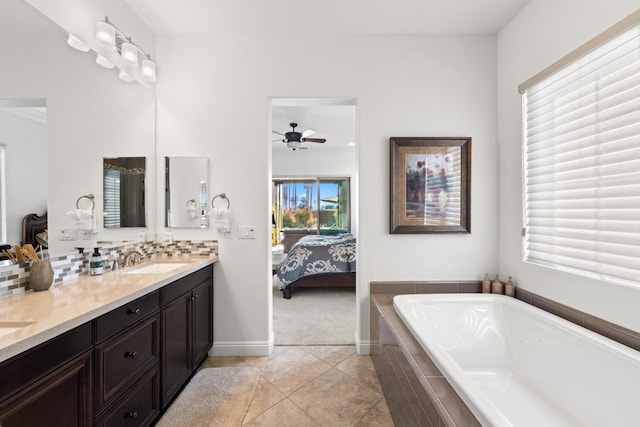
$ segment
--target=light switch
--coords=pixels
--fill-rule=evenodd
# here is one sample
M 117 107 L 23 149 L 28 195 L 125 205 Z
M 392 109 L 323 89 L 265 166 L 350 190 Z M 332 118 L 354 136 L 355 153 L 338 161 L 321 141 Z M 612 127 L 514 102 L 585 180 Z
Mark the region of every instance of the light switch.
M 243 239 L 255 239 L 256 237 L 256 233 L 255 226 L 239 226 L 238 229 L 238 238 Z
M 59 228 L 59 240 L 62 241 L 73 241 L 77 240 L 77 230 L 74 228 Z

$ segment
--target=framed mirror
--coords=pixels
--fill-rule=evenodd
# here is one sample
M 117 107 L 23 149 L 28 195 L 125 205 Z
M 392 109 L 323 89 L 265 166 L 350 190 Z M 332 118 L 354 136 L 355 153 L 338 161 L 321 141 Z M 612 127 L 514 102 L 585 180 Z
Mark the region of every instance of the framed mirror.
M 172 228 L 204 228 L 208 227 L 207 212 L 209 208 L 207 204 L 208 168 L 208 157 L 165 157 L 165 226 Z
M 117 158 L 103 158 L 104 228 L 139 227 L 146 227 L 146 193 L 145 189 L 146 157 L 119 157 Z

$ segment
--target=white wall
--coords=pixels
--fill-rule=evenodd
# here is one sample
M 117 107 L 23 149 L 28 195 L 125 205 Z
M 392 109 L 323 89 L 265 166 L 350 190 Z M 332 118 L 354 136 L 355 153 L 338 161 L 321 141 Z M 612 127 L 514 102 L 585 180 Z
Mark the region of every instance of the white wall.
M 516 87 L 524 81 L 637 9 L 640 5 L 637 0 L 565 0 L 560 2 L 553 0 L 532 0 L 498 35 L 498 106 L 500 175 L 499 186 L 499 267 L 501 275 L 513 275 L 517 285 L 536 293 L 634 330 L 640 331 L 640 317 L 637 310 L 640 305 L 640 290 L 585 278 L 525 263 L 521 259 L 521 241 L 520 234 L 522 213 L 521 198 L 521 99 Z
M 95 64 L 95 56 L 90 53 L 81 53 L 66 45 L 66 33 L 21 0 L 2 0 L 0 13 L 13 13 L 13 28 L 0 27 L 0 53 L 4 63 L 0 70 L 0 93 L 3 98 L 43 98 L 47 100 L 48 124 L 47 133 L 49 157 L 48 177 L 42 177 L 43 182 L 47 182 L 50 240 L 52 252 L 61 252 L 82 244 L 92 245 L 91 241 L 59 242 L 57 236 L 59 227 L 74 225 L 66 212 L 75 208 L 77 197 L 92 192 L 96 197 L 96 210 L 102 212 L 102 158 L 124 156 L 154 156 L 155 120 L 154 91 L 136 84 L 128 84 L 118 80 L 116 71 L 103 69 Z M 95 237 L 102 240 L 135 239 L 138 229 L 103 230 L 99 220 L 100 233 Z M 146 234 L 153 236 L 155 216 L 150 215 Z M 155 175 L 154 162 L 150 162 L 152 186 Z M 150 194 L 151 207 L 155 204 L 154 194 Z M 60 0 L 58 8 L 66 7 Z
M 313 176 L 340 176 L 351 177 L 356 175 L 356 150 L 354 146 L 348 150 L 314 150 L 312 145 L 308 150 L 273 150 L 272 167 L 272 173 L 274 177 Z
M 357 97 L 359 142 L 357 160 L 360 182 L 358 339 L 366 346 L 369 336 L 368 313 L 369 282 L 373 280 L 447 280 L 480 278 L 486 271 L 493 272 L 497 266 L 497 164 L 496 85 L 496 37 L 490 36 L 310 36 L 302 34 L 292 39 L 283 36 L 263 37 L 159 38 L 157 42 L 158 61 L 162 66 L 162 76 L 158 83 L 158 156 L 170 155 L 179 148 L 182 155 L 208 155 L 212 162 L 212 192 L 226 192 L 231 201 L 234 224 L 258 226 L 257 240 L 219 239 L 220 261 L 216 267 L 215 338 L 214 353 L 264 352 L 271 341 L 270 282 L 270 193 L 271 141 L 268 97 Z M 473 136 L 472 207 L 472 233 L 468 235 L 390 235 L 388 231 L 389 193 L 389 140 L 391 136 Z M 214 231 L 175 230 L 174 238 L 217 238 Z M 282 62 L 293 50 L 313 59 L 313 65 L 303 62 L 282 67 Z
M 0 144 L 6 145 L 5 160 L 5 179 L 8 184 L 6 188 L 6 210 L 7 238 L 3 241 L 13 244 L 20 244 L 22 237 L 22 220 L 25 215 L 32 213 L 43 215 L 47 209 L 47 187 L 45 178 L 47 174 L 47 149 L 46 124 L 13 114 L 0 109 Z

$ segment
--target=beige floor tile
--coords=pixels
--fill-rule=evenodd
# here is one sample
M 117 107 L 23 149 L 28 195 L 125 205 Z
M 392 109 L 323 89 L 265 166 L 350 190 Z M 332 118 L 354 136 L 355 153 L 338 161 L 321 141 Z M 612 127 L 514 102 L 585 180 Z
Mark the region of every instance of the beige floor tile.
M 243 357 L 235 356 L 226 357 L 224 356 L 220 356 L 212 357 L 214 356 L 206 358 L 199 369 L 209 368 L 214 367 L 245 367 L 249 366 L 245 361 Z
M 383 398 L 368 412 L 356 425 L 356 427 L 394 427 L 393 421 L 387 405 L 385 399 Z
M 333 426 L 354 426 L 384 397 L 373 388 L 362 383 L 335 368 L 331 369 L 290 395 L 290 399 L 306 413 L 322 425 Z
M 356 353 L 355 346 L 303 346 L 301 348 L 319 358 L 332 366 L 334 366 Z
M 278 403 L 285 399 L 285 395 L 278 390 L 263 377 L 261 377 L 257 387 L 251 404 L 244 419 L 247 422 L 270 409 Z
M 275 348 L 271 357 L 247 358 L 245 360 L 249 365 L 261 369 L 262 376 L 266 379 L 280 391 L 287 396 L 332 367 L 325 362 L 298 347 L 281 346 Z
M 253 427 L 253 426 L 264 427 L 316 427 L 320 425 L 288 399 L 285 399 L 264 413 L 254 418 L 243 425 Z
M 378 380 L 374 366 L 370 356 L 354 354 L 336 366 L 336 368 L 355 379 L 364 383 L 365 384 L 375 388 L 378 392 L 382 394 L 382 390 Z

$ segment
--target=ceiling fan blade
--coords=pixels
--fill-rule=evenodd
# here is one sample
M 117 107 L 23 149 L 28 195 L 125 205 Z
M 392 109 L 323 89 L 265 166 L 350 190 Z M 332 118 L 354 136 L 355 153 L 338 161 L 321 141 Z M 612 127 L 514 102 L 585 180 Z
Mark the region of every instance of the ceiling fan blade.
M 303 138 L 302 141 L 305 142 L 321 143 L 325 143 L 326 141 L 326 139 L 318 138 Z
M 274 130 L 271 131 L 274 133 L 280 135 L 285 136 L 285 134 Z
M 276 140 L 272 140 L 272 142 L 285 142 L 285 140 L 281 139 L 274 139 Z
M 317 133 L 315 129 L 310 128 L 302 132 L 302 138 L 305 138 L 309 136 L 313 135 Z

